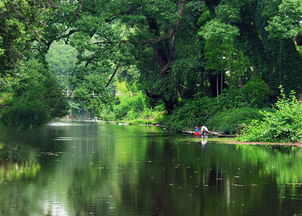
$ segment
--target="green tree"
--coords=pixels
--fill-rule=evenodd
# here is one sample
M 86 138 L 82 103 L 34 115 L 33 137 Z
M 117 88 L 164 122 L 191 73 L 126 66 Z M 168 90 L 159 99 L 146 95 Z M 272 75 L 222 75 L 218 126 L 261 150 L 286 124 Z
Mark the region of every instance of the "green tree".
M 47 122 L 56 117 L 61 117 L 67 114 L 66 111 L 67 103 L 62 93 L 61 89 L 59 89 L 55 78 L 40 62 L 33 60 L 28 62 L 18 69 L 18 78 L 14 80 L 13 85 L 12 99 L 1 112 L 1 121 L 7 126 L 15 127 L 25 129 L 31 127 L 35 127 Z
M 267 29 L 269 32 L 271 37 L 276 38 L 289 39 L 293 40 L 295 39 L 299 40 L 299 36 L 302 32 L 302 17 L 301 19 L 302 13 L 302 2 L 298 0 L 284 0 L 278 7 L 278 11 L 276 15 L 269 20 L 269 26 L 268 24 Z
M 77 68 L 77 78 L 73 78 L 72 82 L 73 96 L 73 102 L 74 102 L 73 106 L 74 114 L 78 113 L 79 114 L 84 113 L 95 116 L 99 116 L 102 111 L 107 107 L 111 107 L 115 100 L 114 93 L 114 87 L 107 88 L 105 87 L 108 80 L 106 78 L 102 73 L 98 73 L 94 72 L 95 67 L 94 69 L 88 68 Z M 83 81 L 79 83 L 79 79 Z M 99 72 L 99 70 L 96 71 Z

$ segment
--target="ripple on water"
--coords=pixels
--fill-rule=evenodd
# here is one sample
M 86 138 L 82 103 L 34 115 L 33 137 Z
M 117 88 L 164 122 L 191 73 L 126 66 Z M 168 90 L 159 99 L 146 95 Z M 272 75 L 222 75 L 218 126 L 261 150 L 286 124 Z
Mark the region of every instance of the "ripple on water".
M 52 140 L 61 141 L 69 141 L 73 140 L 73 137 L 58 137 Z
M 59 127 L 74 126 L 82 126 L 82 124 L 69 122 L 52 122 L 47 124 L 49 125 L 47 126 Z

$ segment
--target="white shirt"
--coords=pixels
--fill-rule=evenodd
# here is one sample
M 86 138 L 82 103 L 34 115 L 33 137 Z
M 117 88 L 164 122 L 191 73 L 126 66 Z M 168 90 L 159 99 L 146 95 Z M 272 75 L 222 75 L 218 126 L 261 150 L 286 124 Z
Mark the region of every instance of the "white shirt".
M 201 132 L 206 131 L 204 132 L 208 132 L 209 131 L 207 127 L 206 126 L 202 126 L 201 128 Z

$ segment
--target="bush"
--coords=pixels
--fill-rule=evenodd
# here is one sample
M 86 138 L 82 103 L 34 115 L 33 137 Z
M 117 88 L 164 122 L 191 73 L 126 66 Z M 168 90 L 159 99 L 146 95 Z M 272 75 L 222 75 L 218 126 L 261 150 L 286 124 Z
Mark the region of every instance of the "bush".
M 41 101 L 41 95 L 37 92 L 34 94 L 27 94 L 20 97 L 16 98 L 11 106 L 5 109 L 2 113 L 1 121 L 7 126 L 12 127 L 23 129 L 39 126 L 41 124 L 45 123 L 51 119 L 50 115 L 47 111 L 48 105 L 43 101 Z
M 242 124 L 251 122 L 251 121 L 255 119 L 259 119 L 264 116 L 262 116 L 259 112 L 260 109 L 256 108 L 244 107 L 243 108 L 239 108 L 228 110 L 222 111 L 209 118 L 206 125 L 213 130 L 218 131 L 229 134 L 234 134 L 239 132 L 242 127 Z
M 246 85 L 240 88 L 229 89 L 217 98 L 213 98 L 203 97 L 185 101 L 174 111 L 172 115 L 165 117 L 163 124 L 175 131 L 180 131 L 202 125 L 208 125 L 211 130 L 219 130 L 226 133 L 234 133 L 240 129 L 240 125 L 249 121 L 260 118 L 261 114 L 258 113 L 259 109 L 267 105 L 271 95 L 271 91 L 267 84 L 262 79 L 254 78 L 247 82 Z
M 135 84 L 129 87 L 125 82 L 115 82 L 117 93 L 116 98 L 118 103 L 112 104 L 112 106 L 106 106 L 99 110 L 98 115 L 101 119 L 106 120 L 117 120 L 122 122 L 126 122 L 129 124 L 157 124 L 163 116 L 165 109 L 163 104 L 158 105 L 152 109 L 149 101 L 145 94 L 138 90 Z
M 114 120 L 115 118 L 115 116 L 112 110 L 112 107 L 110 106 L 104 106 L 102 110 L 101 108 L 97 115 L 100 119 L 105 120 Z
M 243 129 L 242 133 L 239 138 L 239 140 L 244 141 L 250 141 L 273 142 L 302 142 L 302 108 L 301 104 L 295 97 L 293 91 L 288 98 L 286 97 L 282 89 L 281 91 L 281 96 L 275 105 L 273 111 L 263 111 L 262 114 L 264 116 L 263 120 L 255 120 L 253 121 Z
M 183 102 L 183 104 L 174 111 L 172 115 L 167 116 L 164 118 L 162 123 L 171 129 L 177 131 L 181 131 L 185 129 L 190 129 L 194 127 L 195 126 L 197 126 L 205 124 L 208 118 L 220 110 L 220 107 L 218 103 L 216 98 L 212 98 L 205 97 L 201 98 L 196 98 L 192 100 L 188 100 Z
M 137 93 L 135 96 L 131 97 L 126 97 L 122 99 L 121 100 L 120 104 L 119 104 L 115 106 L 113 111 L 115 116 L 115 119 L 120 120 L 125 118 L 134 119 L 138 117 L 141 113 L 143 113 L 146 108 L 146 101 L 145 96 L 141 93 Z
M 232 88 L 227 90 L 226 92 L 219 96 L 219 102 L 221 106 L 228 109 L 244 107 L 257 107 L 259 108 L 266 107 L 269 103 L 270 96 L 272 95 L 272 92 L 268 85 L 262 80 L 258 78 L 256 78 L 249 80 L 246 84 L 246 85 L 240 88 Z
M 42 64 L 35 60 L 30 60 L 18 69 L 19 76 L 14 80 L 10 99 L 5 103 L 6 107 L 1 110 L 0 120 L 4 125 L 14 127 L 25 129 L 31 127 L 36 127 L 56 117 L 61 117 L 67 114 L 66 109 L 67 111 L 68 105 L 66 99 L 63 95 L 53 74 L 50 73 Z

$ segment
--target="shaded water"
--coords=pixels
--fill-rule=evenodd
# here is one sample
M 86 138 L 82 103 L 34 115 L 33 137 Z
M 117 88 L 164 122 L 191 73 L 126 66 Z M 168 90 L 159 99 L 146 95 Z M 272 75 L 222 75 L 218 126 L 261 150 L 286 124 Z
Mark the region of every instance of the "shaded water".
M 107 123 L 98 124 L 94 123 L 82 123 L 64 124 L 60 123 L 50 125 L 36 131 L 21 133 L 17 133 L 13 131 L 0 131 L 0 216 L 69 215 L 111 215 L 115 216 L 150 215 L 169 215 L 173 216 L 196 215 L 218 216 L 223 215 L 235 216 L 260 215 L 302 215 L 302 148 L 293 146 L 270 146 L 232 145 L 209 142 L 205 144 L 186 140 L 186 136 L 177 137 L 168 134 L 160 128 L 132 126 L 120 126 Z

